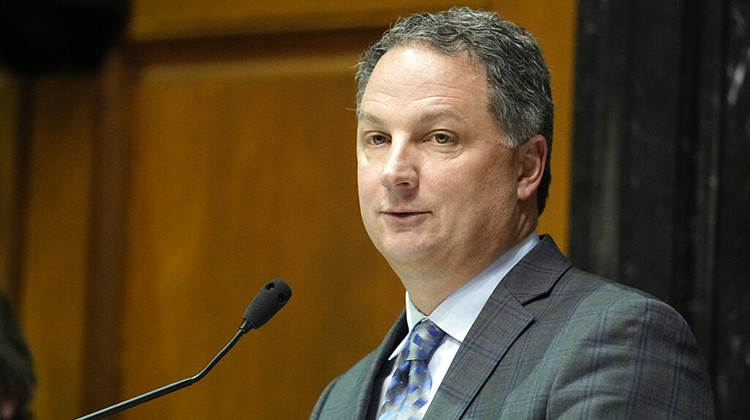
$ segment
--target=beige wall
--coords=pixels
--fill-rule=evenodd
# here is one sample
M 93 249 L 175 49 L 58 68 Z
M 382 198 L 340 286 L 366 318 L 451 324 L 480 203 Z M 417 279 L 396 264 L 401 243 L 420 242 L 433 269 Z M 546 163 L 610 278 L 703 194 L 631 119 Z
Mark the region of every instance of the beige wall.
M 28 163 L 21 240 L 0 249 L 5 256 L 18 254 L 21 278 L 17 280 L 19 314 L 36 359 L 39 386 L 34 406 L 39 418 L 70 418 L 197 373 L 235 332 L 246 304 L 267 280 L 282 276 L 295 292 L 288 306 L 264 328 L 250 333 L 203 381 L 175 394 L 133 409 L 121 418 L 253 418 L 276 419 L 306 418 L 324 384 L 376 345 L 403 305 L 403 288 L 366 237 L 357 209 L 354 154 L 353 75 L 357 55 L 400 15 L 415 11 L 443 9 L 451 1 L 360 1 L 278 2 L 173 0 L 135 0 L 129 31 L 98 75 L 35 77 L 23 95 L 28 102 Z M 494 10 L 537 34 L 551 68 L 556 109 L 553 185 L 540 231 L 552 233 L 564 249 L 567 245 L 568 169 L 571 113 L 575 0 L 497 0 L 466 3 Z M 269 404 L 264 394 L 285 396 Z M 3 173 L 3 180 L 17 186 L 20 182 Z

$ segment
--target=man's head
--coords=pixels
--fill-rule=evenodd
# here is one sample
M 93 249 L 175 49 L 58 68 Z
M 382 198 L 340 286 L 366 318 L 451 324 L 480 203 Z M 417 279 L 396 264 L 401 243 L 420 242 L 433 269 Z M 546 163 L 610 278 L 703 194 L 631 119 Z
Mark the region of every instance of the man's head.
M 413 303 L 425 313 L 534 230 L 538 214 L 538 189 L 544 178 L 552 120 L 547 71 L 535 42 L 527 33 L 492 14 L 464 9 L 453 9 L 436 15 L 416 15 L 401 21 L 364 55 L 359 72 L 357 152 L 360 206 L 365 227 L 372 240 L 408 289 Z
M 551 111 L 551 103 L 540 98 L 548 98 L 546 75 L 536 44 L 518 28 L 501 22 L 495 15 L 462 9 L 453 9 L 440 15 L 419 15 L 400 22 L 366 53 L 359 75 L 357 151 L 360 206 L 365 227 L 373 242 L 409 290 L 412 302 L 427 314 L 440 301 L 474 276 L 534 230 L 538 216 L 537 191 L 544 175 L 548 153 L 547 141 L 540 132 L 550 116 L 536 108 Z M 493 36 L 505 44 L 492 64 L 485 64 L 465 37 L 472 37 L 471 43 L 492 42 Z M 542 65 L 534 71 L 538 78 L 515 74 Z M 493 67 L 499 75 L 488 77 L 487 67 Z M 526 56 L 533 56 L 531 64 L 523 60 Z M 486 55 L 492 50 L 480 45 Z
M 487 106 L 502 128 L 504 134 L 501 140 L 510 148 L 514 149 L 536 134 L 542 135 L 546 139 L 548 152 L 544 175 L 537 191 L 537 206 L 539 215 L 544 209 L 551 179 L 549 157 L 552 144 L 553 126 L 553 105 L 551 94 L 549 72 L 537 42 L 530 33 L 510 22 L 500 19 L 496 13 L 460 7 L 434 14 L 416 14 L 399 21 L 362 55 L 356 77 L 358 82 L 357 99 L 357 112 L 361 112 L 361 101 L 374 68 L 384 54 L 395 47 L 410 45 L 423 45 L 445 55 L 456 56 L 466 53 L 484 70 L 488 85 Z

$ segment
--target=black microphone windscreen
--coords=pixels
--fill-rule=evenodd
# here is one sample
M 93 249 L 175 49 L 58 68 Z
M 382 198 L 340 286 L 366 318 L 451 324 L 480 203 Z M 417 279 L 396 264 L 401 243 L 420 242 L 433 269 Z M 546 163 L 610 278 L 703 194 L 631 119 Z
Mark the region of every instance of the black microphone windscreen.
M 243 315 L 244 322 L 240 328 L 246 332 L 252 329 L 256 329 L 262 326 L 282 308 L 291 297 L 291 289 L 285 281 L 281 279 L 274 279 L 262 287 L 260 291 L 250 303 L 247 307 Z

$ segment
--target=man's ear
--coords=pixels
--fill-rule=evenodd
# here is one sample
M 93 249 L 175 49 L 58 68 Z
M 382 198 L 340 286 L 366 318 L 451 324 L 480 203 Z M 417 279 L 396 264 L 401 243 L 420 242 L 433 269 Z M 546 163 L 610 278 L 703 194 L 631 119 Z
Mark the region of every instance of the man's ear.
M 520 201 L 525 201 L 532 197 L 537 190 L 542 178 L 545 169 L 546 159 L 548 152 L 546 139 L 542 135 L 537 134 L 521 145 L 516 151 L 519 164 L 518 172 L 518 197 Z

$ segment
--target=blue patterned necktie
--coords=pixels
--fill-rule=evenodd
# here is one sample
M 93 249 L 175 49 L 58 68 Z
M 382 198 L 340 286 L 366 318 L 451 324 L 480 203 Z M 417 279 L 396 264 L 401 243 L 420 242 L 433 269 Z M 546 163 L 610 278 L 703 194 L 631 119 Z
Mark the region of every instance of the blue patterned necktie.
M 402 363 L 397 367 L 386 392 L 386 399 L 379 411 L 378 420 L 420 420 L 424 414 L 424 408 L 429 398 L 432 383 L 427 362 L 433 352 L 443 339 L 445 332 L 438 328 L 430 319 L 425 319 L 415 326 L 409 337 L 408 344 L 402 352 Z

